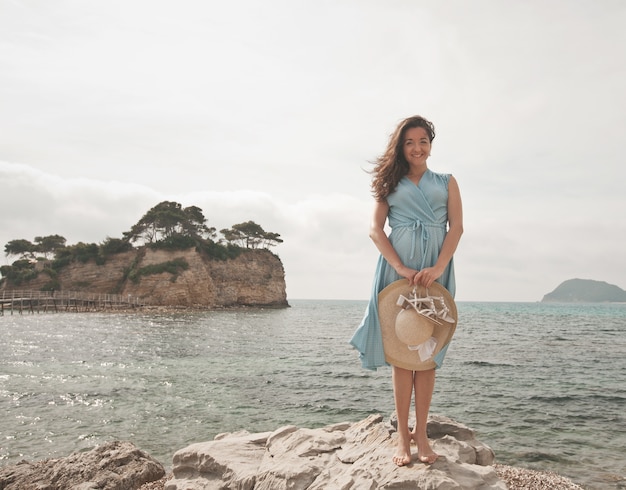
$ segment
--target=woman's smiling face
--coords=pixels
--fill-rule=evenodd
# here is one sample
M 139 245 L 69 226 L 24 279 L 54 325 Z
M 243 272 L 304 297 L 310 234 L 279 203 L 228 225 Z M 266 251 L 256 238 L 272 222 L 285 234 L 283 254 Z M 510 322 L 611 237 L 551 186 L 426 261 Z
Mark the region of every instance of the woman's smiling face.
M 430 155 L 431 147 L 431 143 L 427 131 L 421 127 L 414 127 L 406 130 L 403 143 L 403 154 L 406 161 L 412 166 L 425 164 L 427 159 Z

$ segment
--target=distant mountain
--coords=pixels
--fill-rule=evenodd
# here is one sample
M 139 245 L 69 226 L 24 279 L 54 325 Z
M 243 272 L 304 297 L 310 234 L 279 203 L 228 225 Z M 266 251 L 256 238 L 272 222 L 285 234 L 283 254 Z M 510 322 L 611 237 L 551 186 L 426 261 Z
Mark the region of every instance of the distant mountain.
M 547 294 L 543 297 L 542 302 L 626 302 L 626 291 L 615 285 L 609 284 L 603 281 L 588 280 L 582 279 L 570 279 L 562 283 L 553 291 Z

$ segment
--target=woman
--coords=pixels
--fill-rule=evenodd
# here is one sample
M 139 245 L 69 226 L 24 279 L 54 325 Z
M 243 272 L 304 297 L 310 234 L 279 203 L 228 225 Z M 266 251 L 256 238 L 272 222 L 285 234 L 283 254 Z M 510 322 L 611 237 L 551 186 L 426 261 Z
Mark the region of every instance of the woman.
M 359 350 L 363 366 L 371 370 L 386 365 L 378 315 L 378 293 L 395 280 L 405 278 L 411 284 L 428 287 L 436 280 L 454 296 L 455 288 L 453 257 L 463 231 L 461 197 L 457 182 L 451 175 L 432 172 L 427 165 L 435 132 L 433 124 L 421 116 L 413 116 L 402 121 L 391 136 L 385 153 L 377 159 L 373 174 L 372 187 L 375 203 L 369 234 L 381 254 L 377 265 L 371 298 L 364 319 L 351 340 L 351 344 Z M 419 460 L 427 464 L 433 464 L 438 456 L 433 450 L 427 436 L 427 421 L 435 380 L 435 370 L 413 371 L 392 366 L 392 379 L 398 426 L 398 447 L 392 461 L 400 467 L 411 462 L 410 442 L 414 441 L 417 447 Z M 408 427 L 408 416 L 414 390 L 416 422 L 412 433 Z M 437 367 L 441 367 L 447 346 L 434 359 Z M 383 228 L 388 219 L 391 232 L 388 237 Z

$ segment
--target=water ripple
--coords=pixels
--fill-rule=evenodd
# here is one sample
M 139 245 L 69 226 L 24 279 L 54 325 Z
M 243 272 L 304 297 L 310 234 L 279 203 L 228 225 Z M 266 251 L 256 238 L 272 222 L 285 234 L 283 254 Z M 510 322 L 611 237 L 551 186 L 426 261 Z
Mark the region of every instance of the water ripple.
M 290 424 L 311 427 L 361 419 L 372 413 L 391 414 L 393 403 L 389 368 L 373 372 L 361 369 L 356 354 L 347 342 L 364 311 L 365 302 L 317 301 L 292 301 L 292 307 L 284 310 L 251 309 L 209 312 L 181 312 L 162 314 L 51 314 L 0 317 L 0 437 L 1 464 L 63 456 L 111 439 L 130 439 L 168 466 L 174 451 L 194 442 L 211 439 L 218 433 L 244 429 L 262 432 Z M 460 322 L 443 369 L 438 372 L 432 411 L 451 417 L 477 430 L 479 439 L 494 448 L 499 462 L 559 472 L 590 488 L 619 488 L 618 483 L 607 483 L 607 475 L 626 476 L 621 454 L 626 446 L 626 427 L 623 409 L 626 401 L 626 305 L 556 305 L 533 303 L 458 303 Z

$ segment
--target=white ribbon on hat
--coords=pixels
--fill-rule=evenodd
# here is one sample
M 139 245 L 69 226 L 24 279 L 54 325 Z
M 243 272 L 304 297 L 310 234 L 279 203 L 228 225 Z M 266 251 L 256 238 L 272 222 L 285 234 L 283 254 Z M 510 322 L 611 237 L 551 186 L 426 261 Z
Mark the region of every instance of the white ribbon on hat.
M 415 287 L 411 294 L 412 298 L 410 299 L 400 294 L 396 304 L 405 308 L 406 302 L 415 309 L 417 313 L 427 317 L 440 325 L 442 324 L 440 320 L 453 324 L 455 320 L 449 315 L 450 311 L 445 302 L 443 296 L 429 296 L 427 290 L 427 296 L 418 298 Z M 415 345 L 408 345 L 408 350 L 417 351 L 421 361 L 427 360 L 431 358 L 437 345 L 437 338 L 431 337 L 421 344 Z M 417 304 L 422 305 L 426 304 L 428 307 L 420 309 Z M 438 306 L 434 301 L 437 300 Z
M 408 345 L 408 349 L 413 351 L 417 350 L 421 361 L 427 360 L 431 358 L 437 345 L 437 341 L 435 337 L 431 337 L 421 344 L 417 345 Z

